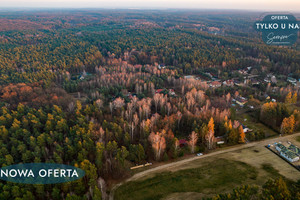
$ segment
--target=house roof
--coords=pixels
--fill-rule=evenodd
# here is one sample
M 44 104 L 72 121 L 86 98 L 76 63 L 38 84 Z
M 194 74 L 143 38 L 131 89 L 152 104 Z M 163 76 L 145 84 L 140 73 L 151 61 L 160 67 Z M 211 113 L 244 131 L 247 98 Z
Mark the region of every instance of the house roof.
M 184 139 L 180 139 L 179 142 L 179 144 L 186 144 L 188 142 Z
M 156 93 L 161 93 L 164 89 L 158 89 L 157 88 Z
M 234 81 L 232 80 L 226 80 L 226 83 L 234 83 Z
M 281 152 L 286 156 L 292 159 L 294 159 L 298 157 L 295 153 L 287 149 L 288 150 L 282 150 Z
M 221 82 L 217 81 L 214 81 L 210 84 L 212 85 L 216 85 L 214 86 L 218 85 L 221 85 Z
M 247 101 L 247 99 L 243 97 L 238 96 L 236 99 L 236 101 L 243 103 L 246 103 Z
M 288 147 L 288 149 L 298 155 L 300 155 L 300 148 L 292 144 Z

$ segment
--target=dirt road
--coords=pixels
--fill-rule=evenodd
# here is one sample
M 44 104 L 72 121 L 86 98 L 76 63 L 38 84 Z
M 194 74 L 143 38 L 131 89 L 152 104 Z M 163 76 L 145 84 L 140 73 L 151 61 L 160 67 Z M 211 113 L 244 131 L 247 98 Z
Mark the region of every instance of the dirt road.
M 296 133 L 296 134 L 279 137 L 267 139 L 261 141 L 253 142 L 241 145 L 230 147 L 225 149 L 221 149 L 198 157 L 198 156 L 170 163 L 153 168 L 140 172 L 120 183 L 114 186 L 111 191 L 109 196 L 109 200 L 113 200 L 114 192 L 115 190 L 123 184 L 127 182 L 136 180 L 144 177 L 149 174 L 154 173 L 157 171 L 166 170 L 170 167 L 174 167 L 183 165 L 189 162 L 199 159 L 201 159 L 225 153 L 243 149 L 256 146 L 263 146 L 276 142 L 284 140 L 287 140 L 292 137 L 300 136 L 300 133 Z

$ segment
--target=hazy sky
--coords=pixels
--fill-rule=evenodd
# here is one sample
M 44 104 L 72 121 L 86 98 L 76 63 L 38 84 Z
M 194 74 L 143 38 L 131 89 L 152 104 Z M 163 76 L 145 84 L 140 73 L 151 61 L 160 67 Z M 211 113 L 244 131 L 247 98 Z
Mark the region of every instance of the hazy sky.
M 7 7 L 35 7 L 76 8 L 193 8 L 226 9 L 237 9 L 256 10 L 289 11 L 300 12 L 300 0 L 0 0 L 0 8 Z

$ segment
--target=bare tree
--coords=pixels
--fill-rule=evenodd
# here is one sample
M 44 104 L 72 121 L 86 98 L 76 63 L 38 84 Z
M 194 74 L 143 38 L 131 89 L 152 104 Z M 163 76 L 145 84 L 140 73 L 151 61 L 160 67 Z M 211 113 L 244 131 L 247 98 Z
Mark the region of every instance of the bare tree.
M 196 152 L 195 151 L 195 147 L 198 140 L 198 134 L 194 131 L 189 135 L 189 139 L 188 144 L 190 146 L 191 152 L 192 153 Z
M 155 159 L 158 160 L 161 158 L 162 154 L 164 151 L 166 147 L 166 141 L 164 136 L 165 132 L 164 129 L 162 132 L 158 132 L 156 133 L 152 132 L 149 136 L 149 141 L 151 142 L 153 150 L 154 150 L 155 154 Z
M 116 98 L 113 102 L 113 104 L 114 108 L 119 109 L 117 108 L 121 108 L 125 105 L 124 100 L 123 98 L 120 97 Z
M 182 116 L 182 114 L 179 110 L 176 115 L 177 115 L 178 129 L 179 127 L 179 126 Z
M 208 149 L 212 149 L 213 147 L 215 137 L 214 136 L 214 122 L 213 118 L 211 118 L 208 124 L 208 131 L 205 137 L 207 141 L 208 147 Z
M 113 113 L 113 103 L 111 102 L 110 101 L 109 106 L 111 112 L 111 116 Z
M 100 99 L 96 100 L 95 102 L 99 109 L 102 108 L 103 104 L 103 101 Z
M 172 107 L 169 101 L 166 105 L 167 109 L 167 111 L 168 117 L 170 114 L 170 110 L 171 112 Z

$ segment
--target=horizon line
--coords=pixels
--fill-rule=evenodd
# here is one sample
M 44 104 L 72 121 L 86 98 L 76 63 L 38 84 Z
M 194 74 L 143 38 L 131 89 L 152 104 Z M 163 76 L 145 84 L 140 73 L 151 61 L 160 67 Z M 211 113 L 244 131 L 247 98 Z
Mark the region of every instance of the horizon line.
M 26 7 L 22 6 L 18 7 L 14 6 L 8 6 L 0 8 L 0 11 L 13 10 L 11 9 L 24 10 L 74 10 L 147 10 L 151 11 L 160 10 L 191 10 L 198 11 L 196 10 L 207 11 L 238 11 L 259 12 L 277 12 L 281 13 L 286 12 L 300 13 L 300 11 L 286 10 L 277 10 L 269 9 L 271 10 L 265 9 L 255 9 L 235 8 L 195 8 L 189 7 L 185 8 L 169 7 L 45 7 L 47 6 L 35 7 L 30 6 Z

